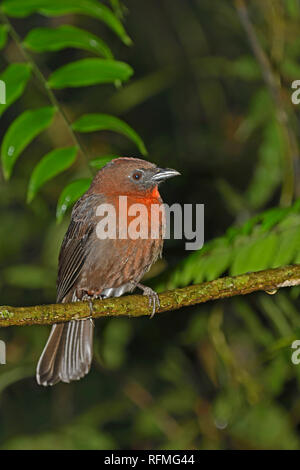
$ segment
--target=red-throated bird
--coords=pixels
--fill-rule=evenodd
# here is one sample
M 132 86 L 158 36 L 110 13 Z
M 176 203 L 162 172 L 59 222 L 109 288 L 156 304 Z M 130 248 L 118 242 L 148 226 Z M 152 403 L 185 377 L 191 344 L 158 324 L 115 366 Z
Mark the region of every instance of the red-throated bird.
M 118 230 L 126 217 L 126 223 L 130 218 L 127 214 L 120 214 L 120 196 L 127 196 L 128 209 L 132 204 L 143 204 L 147 211 L 145 218 L 149 218 L 151 206 L 161 207 L 162 202 L 157 186 L 166 179 L 181 174 L 175 170 L 159 168 L 150 162 L 134 158 L 119 158 L 110 162 L 97 173 L 89 189 L 74 206 L 69 227 L 63 241 L 59 257 L 59 266 L 57 286 L 57 302 L 74 302 L 80 300 L 91 300 L 98 298 L 117 297 L 138 287 L 148 296 L 154 312 L 158 301 L 157 293 L 139 283 L 144 274 L 161 254 L 163 243 L 163 217 L 156 218 L 157 227 L 150 227 L 158 234 L 156 238 L 152 237 L 135 239 L 122 236 L 104 238 L 99 236 L 97 225 L 100 219 L 98 209 L 102 204 L 109 204 L 116 209 L 116 223 Z M 86 319 L 53 325 L 48 341 L 38 363 L 36 376 L 38 384 L 46 386 L 55 384 L 60 381 L 67 382 L 78 380 L 88 373 L 92 362 L 93 323 L 90 319 Z

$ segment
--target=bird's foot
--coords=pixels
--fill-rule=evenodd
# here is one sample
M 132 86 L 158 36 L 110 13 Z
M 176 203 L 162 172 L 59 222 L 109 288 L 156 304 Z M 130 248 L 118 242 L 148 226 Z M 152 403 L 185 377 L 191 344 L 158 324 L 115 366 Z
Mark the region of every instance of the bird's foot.
M 149 301 L 149 307 L 152 307 L 152 312 L 150 316 L 150 318 L 151 320 L 154 316 L 158 307 L 160 307 L 160 303 L 158 295 L 154 290 L 149 287 L 145 286 L 142 284 L 139 283 L 135 285 L 137 287 L 143 291 L 143 295 L 147 296 Z
M 84 301 L 88 302 L 89 304 L 90 316 L 86 319 L 89 319 L 93 326 L 95 326 L 94 324 L 93 315 L 94 311 L 93 306 L 93 300 L 98 297 L 95 295 L 90 295 L 87 293 L 85 294 L 84 294 L 81 300 Z
M 93 312 L 94 314 L 93 305 L 92 299 L 90 299 L 89 302 L 90 315 L 89 319 L 91 323 L 93 326 L 93 327 L 95 326 L 93 318 Z

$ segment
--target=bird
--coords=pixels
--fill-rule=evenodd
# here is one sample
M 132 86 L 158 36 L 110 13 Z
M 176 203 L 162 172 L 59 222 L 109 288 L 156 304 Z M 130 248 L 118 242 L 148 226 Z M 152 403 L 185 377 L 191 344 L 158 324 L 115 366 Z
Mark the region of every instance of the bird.
M 57 303 L 88 301 L 92 312 L 92 300 L 113 297 L 118 297 L 126 293 L 131 293 L 138 287 L 149 299 L 153 315 L 159 304 L 158 296 L 155 291 L 139 282 L 161 254 L 163 246 L 164 220 L 163 210 L 160 217 L 156 219 L 156 237 L 149 236 L 142 238 L 120 236 L 120 225 L 130 222 L 129 212 L 121 214 L 120 197 L 127 197 L 127 208 L 135 204 L 143 204 L 147 211 L 143 222 L 150 222 L 151 206 L 161 207 L 163 203 L 157 186 L 171 177 L 181 175 L 178 171 L 168 168 L 161 168 L 146 160 L 130 157 L 114 158 L 97 172 L 87 192 L 77 201 L 72 210 L 70 223 L 62 243 L 58 260 Z M 61 382 L 69 383 L 85 376 L 90 370 L 93 352 L 93 336 L 94 324 L 91 317 L 81 320 L 74 320 L 64 323 L 57 323 L 53 325 L 47 342 L 37 364 L 36 378 L 38 385 L 51 386 Z M 99 237 L 99 222 L 104 219 L 99 214 L 99 207 L 112 207 L 116 212 L 117 237 Z

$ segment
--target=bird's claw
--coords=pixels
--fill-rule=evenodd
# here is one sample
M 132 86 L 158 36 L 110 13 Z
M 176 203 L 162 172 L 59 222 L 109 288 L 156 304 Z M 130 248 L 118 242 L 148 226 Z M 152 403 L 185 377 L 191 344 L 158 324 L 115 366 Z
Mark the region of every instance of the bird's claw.
M 89 304 L 90 316 L 86 318 L 89 319 L 93 326 L 94 326 L 93 315 L 94 311 L 93 307 L 93 303 L 92 301 L 95 297 L 96 296 L 91 296 L 87 294 L 84 294 L 81 300 L 83 301 L 87 301 Z
M 143 295 L 147 296 L 149 301 L 149 307 L 152 307 L 152 312 L 150 316 L 150 318 L 151 320 L 154 316 L 156 312 L 156 311 L 160 306 L 160 302 L 158 294 L 152 289 L 149 287 L 145 286 L 141 284 L 137 284 L 137 288 L 138 287 L 143 291 Z
M 89 299 L 89 303 L 90 315 L 89 319 L 92 325 L 95 326 L 94 324 L 93 315 L 94 312 L 93 308 L 93 304 L 92 299 Z

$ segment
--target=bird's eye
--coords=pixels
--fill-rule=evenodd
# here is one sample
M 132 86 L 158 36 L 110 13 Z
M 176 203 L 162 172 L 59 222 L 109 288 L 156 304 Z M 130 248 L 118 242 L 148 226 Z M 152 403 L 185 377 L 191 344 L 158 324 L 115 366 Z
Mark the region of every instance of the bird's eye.
M 142 175 L 142 173 L 138 171 L 137 171 L 135 172 L 134 172 L 132 176 L 133 180 L 138 181 L 141 179 Z

